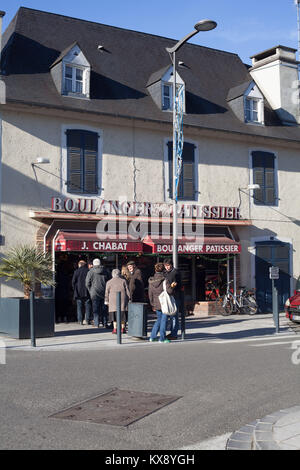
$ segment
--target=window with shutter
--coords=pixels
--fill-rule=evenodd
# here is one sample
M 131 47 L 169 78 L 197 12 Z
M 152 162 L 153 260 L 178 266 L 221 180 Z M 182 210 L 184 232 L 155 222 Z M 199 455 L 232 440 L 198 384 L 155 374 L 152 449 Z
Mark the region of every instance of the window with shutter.
M 275 163 L 275 154 L 268 152 L 256 151 L 252 153 L 253 182 L 253 183 L 259 185 L 260 189 L 254 190 L 254 203 L 257 205 L 276 205 L 276 186 Z
M 195 176 L 195 145 L 190 143 L 185 142 L 184 144 L 182 156 L 182 169 L 179 182 L 178 191 L 178 200 L 195 200 L 196 195 L 195 188 L 196 190 Z M 173 142 L 169 140 L 168 145 L 169 176 L 169 193 L 171 199 L 173 196 Z
M 67 176 L 68 174 L 67 188 L 68 192 L 72 193 L 89 194 L 98 194 L 98 135 L 94 132 L 79 130 L 67 130 Z

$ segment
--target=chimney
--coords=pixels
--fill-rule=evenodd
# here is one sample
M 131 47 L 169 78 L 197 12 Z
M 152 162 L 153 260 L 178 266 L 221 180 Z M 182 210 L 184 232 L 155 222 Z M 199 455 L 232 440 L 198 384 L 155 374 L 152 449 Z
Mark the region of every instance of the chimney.
M 252 77 L 269 103 L 273 110 L 277 113 L 283 124 L 290 125 L 295 125 L 300 122 L 299 103 L 299 93 L 298 89 L 299 85 L 298 68 L 299 63 L 296 59 L 296 49 L 291 48 L 280 45 L 262 52 L 251 57 L 252 61 L 252 67 L 250 71 Z

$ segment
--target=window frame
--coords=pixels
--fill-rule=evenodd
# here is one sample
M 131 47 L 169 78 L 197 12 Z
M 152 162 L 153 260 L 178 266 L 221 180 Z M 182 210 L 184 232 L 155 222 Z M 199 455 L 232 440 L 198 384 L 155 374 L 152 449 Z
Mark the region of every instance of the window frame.
M 244 104 L 245 108 L 245 120 L 247 123 L 262 124 L 264 123 L 263 117 L 262 115 L 263 101 L 264 100 L 259 98 L 246 96 Z M 258 104 L 257 105 L 257 110 L 254 110 L 254 103 Z M 255 111 L 257 114 L 257 119 L 258 120 L 254 119 L 254 115 Z M 250 116 L 248 119 L 248 110 L 250 112 Z M 249 106 L 246 105 L 249 104 Z
M 163 169 L 164 173 L 164 184 L 165 202 L 171 202 L 173 199 L 173 194 L 170 193 L 170 177 L 173 173 L 172 171 L 173 167 L 169 163 L 169 156 L 168 143 L 172 142 L 172 138 L 164 138 L 164 165 Z M 178 203 L 194 203 L 199 201 L 199 151 L 197 142 L 189 139 L 190 140 L 185 140 L 185 143 L 190 144 L 194 146 L 194 199 L 186 199 L 178 198 Z M 169 174 L 171 169 L 171 175 Z
M 165 111 L 172 111 L 173 109 L 173 85 L 172 83 L 164 82 L 163 80 L 162 85 L 162 110 Z M 166 107 L 165 104 L 165 99 L 169 99 L 170 103 L 169 107 Z M 169 91 L 169 96 L 166 96 L 165 91 L 165 86 Z
M 61 194 L 69 198 L 83 197 L 86 199 L 92 199 L 96 197 L 101 195 L 103 198 L 102 176 L 103 154 L 103 129 L 95 128 L 88 126 L 77 125 L 72 124 L 68 125 L 66 124 L 61 126 Z M 97 179 L 98 191 L 94 193 L 76 192 L 70 192 L 68 189 L 68 178 L 69 174 L 68 169 L 68 158 L 67 135 L 68 130 L 88 131 L 97 134 L 98 138 L 97 168 Z
M 72 64 L 68 62 L 64 62 L 63 65 L 63 94 L 69 95 L 82 96 L 88 96 L 87 95 L 86 79 L 87 67 L 78 65 L 79 64 Z M 66 71 L 67 67 L 71 69 L 72 71 L 72 90 L 67 90 L 66 84 L 66 80 L 70 80 L 70 78 L 66 78 Z M 80 82 L 82 85 L 82 91 L 77 93 L 76 88 L 77 81 L 76 74 L 77 70 L 80 70 L 82 73 L 82 81 Z
M 254 152 L 260 152 L 274 155 L 274 203 L 265 203 L 267 202 L 257 203 L 255 201 L 255 190 L 250 190 L 250 202 L 251 206 L 256 208 L 263 207 L 279 207 L 279 184 L 278 161 L 278 156 L 276 152 L 272 149 L 252 148 L 249 152 L 249 158 L 250 178 L 250 182 L 249 180 L 250 185 L 255 184 L 254 178 L 253 155 Z
M 167 112 L 172 112 L 173 110 L 173 91 L 174 87 L 173 72 L 173 67 L 171 66 L 161 79 L 160 81 L 161 93 L 161 107 L 162 111 Z M 180 76 L 176 70 L 176 88 L 180 86 L 184 86 L 184 94 L 183 111 L 185 114 L 186 110 L 186 94 L 185 83 Z M 169 98 L 170 100 L 170 105 L 168 109 L 164 105 L 164 100 L 165 96 L 164 91 L 164 86 L 168 86 L 170 94 Z

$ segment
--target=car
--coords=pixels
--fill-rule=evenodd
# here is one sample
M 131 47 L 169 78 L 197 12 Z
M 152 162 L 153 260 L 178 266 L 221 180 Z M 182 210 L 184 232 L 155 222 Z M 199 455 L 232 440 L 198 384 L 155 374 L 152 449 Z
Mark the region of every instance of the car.
M 300 291 L 297 290 L 292 297 L 289 298 L 285 303 L 285 308 L 286 318 L 294 322 L 299 322 L 300 324 Z

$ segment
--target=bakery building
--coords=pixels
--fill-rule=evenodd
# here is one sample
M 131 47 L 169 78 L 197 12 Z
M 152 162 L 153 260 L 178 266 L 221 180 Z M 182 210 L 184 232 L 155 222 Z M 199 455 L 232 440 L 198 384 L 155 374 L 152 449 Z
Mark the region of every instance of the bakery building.
M 172 67 L 166 48 L 175 44 L 175 40 L 21 7 L 2 36 L 1 85 L 6 94 L 0 105 L 1 151 L 1 253 L 21 243 L 32 244 L 52 253 L 54 272 L 63 274 L 66 281 L 70 278 L 79 259 L 91 260 L 98 256 L 110 270 L 134 258 L 147 279 L 153 272 L 153 263 L 172 255 L 172 97 L 173 84 Z M 279 45 L 252 57 L 252 66 L 245 65 L 237 55 L 188 43 L 179 52 L 176 82 L 184 88 L 183 163 L 179 186 L 178 222 L 179 226 L 179 266 L 182 272 L 187 304 L 206 300 L 205 285 L 210 280 L 234 281 L 234 288 L 244 285 L 256 288 L 261 311 L 271 311 L 271 288 L 267 273 L 270 265 L 280 266 L 278 287 L 281 306 L 293 290 L 300 271 L 300 241 L 298 191 L 300 183 L 300 148 L 298 82 L 298 67 L 295 50 Z M 20 296 L 20 285 L 1 283 L 1 296 Z

